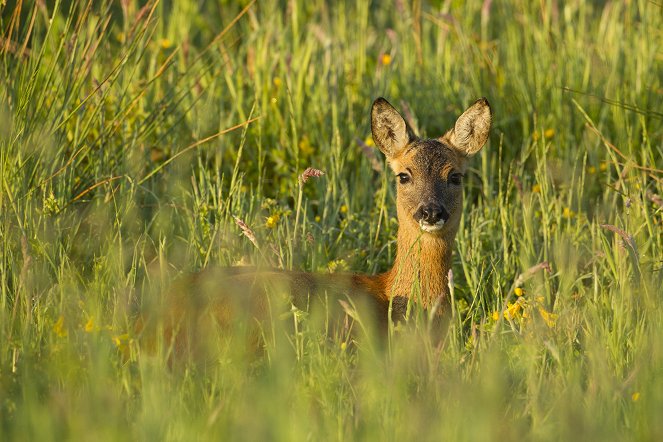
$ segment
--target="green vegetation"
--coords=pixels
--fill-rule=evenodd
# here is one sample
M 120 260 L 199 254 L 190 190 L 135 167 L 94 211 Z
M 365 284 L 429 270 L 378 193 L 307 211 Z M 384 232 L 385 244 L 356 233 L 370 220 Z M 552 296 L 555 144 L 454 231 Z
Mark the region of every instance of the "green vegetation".
M 0 271 L 0 440 L 331 440 L 335 439 L 430 440 L 534 439 L 539 440 L 663 440 L 663 88 L 663 11 L 659 1 L 458 0 L 374 2 L 274 1 L 248 2 L 0 1 Z M 242 341 L 209 336 L 210 346 L 226 342 L 206 364 L 187 359 L 172 367 L 165 352 L 150 352 L 136 344 L 136 308 L 163 283 L 151 268 L 175 275 L 210 267 L 249 262 L 321 272 L 351 270 L 370 273 L 386 270 L 395 253 L 395 186 L 379 152 L 370 149 L 369 107 L 376 96 L 385 96 L 428 136 L 440 136 L 468 104 L 485 95 L 496 116 L 490 142 L 473 162 L 466 181 L 466 207 L 454 257 L 454 320 L 448 337 L 439 345 L 429 338 L 423 318 L 396 330 L 382 346 L 360 338 L 351 347 L 328 338 L 299 311 L 283 314 L 262 356 L 245 355 Z M 298 176 L 310 165 L 326 172 L 300 187 Z M 241 218 L 255 232 L 257 247 L 243 235 L 232 216 Z M 297 322 L 297 333 L 285 333 L 279 324 Z

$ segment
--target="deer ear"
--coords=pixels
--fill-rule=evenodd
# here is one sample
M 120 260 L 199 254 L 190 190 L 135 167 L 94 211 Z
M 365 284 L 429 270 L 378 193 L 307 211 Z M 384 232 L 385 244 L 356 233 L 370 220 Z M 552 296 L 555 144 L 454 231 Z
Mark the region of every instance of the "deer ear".
M 483 146 L 487 140 L 490 131 L 492 120 L 492 112 L 489 104 L 486 98 L 481 98 L 469 107 L 457 120 L 453 129 L 446 134 L 443 138 L 451 144 L 455 148 L 467 156 L 471 156 L 477 153 Z
M 411 129 L 403 118 L 389 102 L 380 96 L 373 103 L 371 114 L 371 121 L 372 135 L 375 142 L 379 148 L 388 158 L 392 158 L 396 156 L 412 141 L 416 139 L 416 137 Z

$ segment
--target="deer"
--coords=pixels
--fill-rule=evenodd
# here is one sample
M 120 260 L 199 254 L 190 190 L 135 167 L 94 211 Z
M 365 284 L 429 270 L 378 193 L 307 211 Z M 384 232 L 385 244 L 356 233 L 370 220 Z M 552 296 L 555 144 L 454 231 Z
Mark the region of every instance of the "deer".
M 290 305 L 303 310 L 316 309 L 316 297 L 322 294 L 329 302 L 323 303 L 334 311 L 341 303 L 346 314 L 348 303 L 363 305 L 381 328 L 404 318 L 408 305 L 415 304 L 426 310 L 435 310 L 437 315 L 448 315 L 451 308 L 448 274 L 452 264 L 452 254 L 463 208 L 463 180 L 470 159 L 480 151 L 488 139 L 492 121 L 492 110 L 486 98 L 478 99 L 458 117 L 453 127 L 438 138 L 420 138 L 396 109 L 381 96 L 374 101 L 371 111 L 371 130 L 375 144 L 384 155 L 396 179 L 396 199 L 398 226 L 396 257 L 392 267 L 385 272 L 373 275 L 353 273 L 321 274 L 280 270 L 257 270 L 252 268 L 236 267 L 204 270 L 177 281 L 169 290 L 161 312 L 166 318 L 167 339 L 177 339 L 178 330 L 188 330 L 190 344 L 209 331 L 210 324 L 232 324 L 240 315 L 259 322 L 274 317 L 274 305 Z

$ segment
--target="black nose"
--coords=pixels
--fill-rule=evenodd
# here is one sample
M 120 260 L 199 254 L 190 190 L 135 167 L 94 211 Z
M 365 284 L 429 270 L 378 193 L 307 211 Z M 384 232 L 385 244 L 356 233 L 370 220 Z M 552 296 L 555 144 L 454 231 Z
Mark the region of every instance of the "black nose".
M 414 217 L 417 222 L 425 222 L 429 224 L 435 224 L 442 220 L 446 222 L 449 218 L 449 214 L 444 207 L 438 204 L 429 204 L 425 205 L 421 205 L 415 213 Z

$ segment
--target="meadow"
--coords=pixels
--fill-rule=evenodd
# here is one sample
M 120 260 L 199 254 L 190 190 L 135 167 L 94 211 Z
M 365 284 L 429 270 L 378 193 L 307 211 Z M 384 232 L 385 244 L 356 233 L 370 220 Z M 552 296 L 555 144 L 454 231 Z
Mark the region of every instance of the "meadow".
M 663 4 L 653 0 L 484 0 L 302 1 L 30 1 L 0 1 L 0 440 L 663 440 Z M 158 296 L 169 278 L 210 267 L 255 264 L 317 272 L 382 272 L 392 263 L 396 246 L 395 180 L 370 136 L 370 105 L 377 96 L 387 97 L 425 137 L 441 136 L 468 105 L 485 95 L 495 115 L 489 143 L 472 161 L 465 183 L 465 209 L 454 252 L 452 322 L 444 341 L 433 340 L 425 314 L 415 314 L 380 343 L 358 334 L 351 340 L 332 337 L 296 308 L 275 319 L 262 355 L 247 353 L 243 341 L 217 331 L 206 337 L 211 356 L 207 361 L 181 360 L 174 367 L 168 350 L 147 351 L 135 336 L 136 309 Z M 308 166 L 325 172 L 303 184 L 299 177 Z

